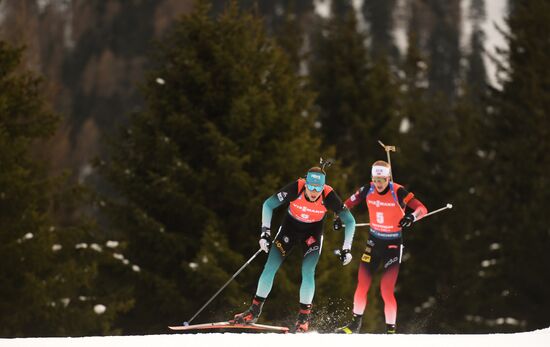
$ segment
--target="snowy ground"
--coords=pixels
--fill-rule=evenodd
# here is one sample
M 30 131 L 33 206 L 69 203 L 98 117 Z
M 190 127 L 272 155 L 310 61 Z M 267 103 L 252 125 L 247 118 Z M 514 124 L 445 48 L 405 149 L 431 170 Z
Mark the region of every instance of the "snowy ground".
M 472 335 L 409 335 L 405 334 L 389 335 L 366 334 L 354 335 L 320 334 L 313 333 L 303 334 L 233 334 L 229 333 L 221 334 L 178 334 L 135 336 L 117 336 L 70 338 L 34 338 L 0 339 L 0 346 L 19 347 L 62 347 L 66 346 L 91 347 L 109 346 L 124 347 L 150 347 L 154 346 L 171 347 L 199 347 L 213 346 L 234 347 L 253 346 L 270 347 L 293 346 L 367 346 L 390 347 L 395 346 L 418 347 L 507 347 L 550 347 L 550 328 L 532 332 L 512 334 Z

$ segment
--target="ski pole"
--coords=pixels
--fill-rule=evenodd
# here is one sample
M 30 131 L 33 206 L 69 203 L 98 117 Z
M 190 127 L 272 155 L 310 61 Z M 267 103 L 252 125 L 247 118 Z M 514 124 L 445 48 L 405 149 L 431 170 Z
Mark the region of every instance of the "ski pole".
M 422 219 L 434 214 L 442 211 L 446 209 L 452 209 L 453 205 L 449 203 L 447 203 L 446 206 L 445 206 L 441 208 L 430 212 L 425 215 Z
M 205 307 L 208 306 L 213 299 L 232 281 L 236 278 L 238 274 L 243 271 L 245 267 L 249 265 L 256 256 L 262 252 L 261 248 L 256 251 L 256 252 L 237 272 L 233 274 L 233 275 L 215 294 L 196 312 L 188 321 L 184 322 L 184 326 L 188 326 L 190 322 L 194 320 Z
M 449 203 L 447 205 L 443 207 L 436 210 L 430 212 L 423 216 L 422 219 L 423 219 L 429 216 L 440 212 L 446 209 L 452 209 L 453 205 Z M 354 225 L 357 227 L 366 226 L 368 226 L 370 225 L 370 223 L 358 223 Z M 344 227 L 345 227 L 345 225 L 341 225 Z
M 391 164 L 390 151 L 396 152 L 396 147 L 394 146 L 386 145 L 379 140 L 378 141 L 378 142 L 384 149 L 386 151 L 388 163 L 390 166 L 390 179 L 393 183 L 393 169 Z
M 443 207 L 428 213 L 421 219 L 423 219 L 429 216 L 440 212 L 446 209 L 452 209 L 453 205 L 451 203 L 447 203 L 446 206 Z M 359 223 L 355 225 L 356 227 L 361 226 L 367 226 L 371 224 L 369 223 Z M 340 256 L 341 252 L 340 250 L 334 250 L 333 252 L 336 256 Z M 345 227 L 344 223 L 342 226 Z

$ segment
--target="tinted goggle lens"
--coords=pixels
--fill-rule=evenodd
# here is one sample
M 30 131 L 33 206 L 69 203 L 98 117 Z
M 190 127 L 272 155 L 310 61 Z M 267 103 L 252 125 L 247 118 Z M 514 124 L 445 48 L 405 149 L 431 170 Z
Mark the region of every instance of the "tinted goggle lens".
M 378 183 L 383 183 L 387 182 L 388 179 L 384 177 L 373 177 L 372 180 L 373 182 Z
M 320 192 L 324 189 L 322 188 L 324 187 L 315 185 L 308 184 L 306 185 L 308 189 L 312 191 L 314 190 L 318 192 Z

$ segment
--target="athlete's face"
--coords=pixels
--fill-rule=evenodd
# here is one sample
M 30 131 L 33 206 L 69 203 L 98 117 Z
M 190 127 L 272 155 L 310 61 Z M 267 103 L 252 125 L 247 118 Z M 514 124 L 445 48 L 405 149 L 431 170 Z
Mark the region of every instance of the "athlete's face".
M 374 184 L 376 189 L 378 192 L 382 192 L 388 186 L 389 182 L 389 177 L 381 176 L 375 176 L 377 177 L 372 177 L 372 180 Z
M 316 190 L 311 190 L 306 186 L 305 192 L 309 200 L 313 201 L 317 200 L 317 198 L 321 195 L 322 191 L 320 192 Z

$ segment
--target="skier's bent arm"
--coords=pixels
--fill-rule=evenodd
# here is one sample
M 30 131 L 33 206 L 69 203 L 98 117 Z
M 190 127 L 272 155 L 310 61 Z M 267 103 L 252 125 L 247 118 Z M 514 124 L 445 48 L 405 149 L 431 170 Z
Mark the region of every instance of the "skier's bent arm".
M 415 221 L 417 221 L 424 217 L 427 213 L 427 209 L 424 204 L 423 204 L 418 199 L 414 198 L 408 202 L 407 205 L 409 207 L 413 210 L 413 214 L 415 218 Z
M 337 214 L 345 225 L 344 240 L 342 249 L 347 249 L 351 250 L 354 235 L 355 231 L 355 220 L 348 208 L 344 208 Z
M 345 201 L 345 206 L 350 210 L 361 203 L 365 198 L 368 192 L 368 188 L 364 186 L 359 189 Z
M 412 192 L 408 192 L 405 188 L 401 187 L 397 192 L 398 197 L 403 204 L 413 211 L 412 214 L 414 218 L 414 221 L 418 221 L 426 215 L 428 211 L 424 204 L 419 200 L 418 200 Z
M 265 227 L 270 228 L 272 216 L 273 214 L 273 210 L 283 204 L 284 202 L 279 200 L 276 195 L 274 195 L 264 201 L 262 209 L 262 226 Z

